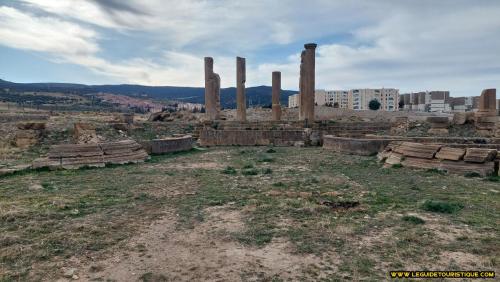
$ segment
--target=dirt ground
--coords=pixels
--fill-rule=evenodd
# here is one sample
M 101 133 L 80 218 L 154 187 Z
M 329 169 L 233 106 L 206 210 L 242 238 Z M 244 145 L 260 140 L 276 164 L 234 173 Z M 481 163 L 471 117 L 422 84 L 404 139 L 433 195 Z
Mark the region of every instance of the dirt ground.
M 498 271 L 500 222 L 500 187 L 496 179 L 471 178 L 403 168 L 383 169 L 374 157 L 347 156 L 316 148 L 227 147 L 206 149 L 154 157 L 148 163 L 107 168 L 69 171 L 44 171 L 0 177 L 0 281 L 319 281 L 378 281 L 388 279 L 388 270 L 464 270 L 477 269 Z M 438 201 L 441 206 L 460 207 L 447 213 L 425 208 L 425 202 Z

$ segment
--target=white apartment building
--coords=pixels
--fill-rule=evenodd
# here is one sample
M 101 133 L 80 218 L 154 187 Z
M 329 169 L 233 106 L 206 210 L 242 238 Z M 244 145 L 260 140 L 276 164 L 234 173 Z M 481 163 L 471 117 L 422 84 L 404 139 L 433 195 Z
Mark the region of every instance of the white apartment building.
M 338 108 L 348 109 L 349 103 L 349 91 L 345 90 L 317 90 L 315 93 L 315 103 L 318 105 L 329 105 L 333 107 Z
M 369 105 L 370 101 L 375 100 L 379 101 L 381 105 L 379 110 L 390 111 L 394 111 L 398 110 L 399 96 L 399 90 L 392 88 L 383 88 L 381 89 L 355 89 L 349 90 L 348 95 L 348 108 L 356 110 L 369 110 Z
M 295 108 L 299 106 L 299 102 L 300 102 L 299 98 L 299 94 L 295 94 L 288 97 L 288 108 Z

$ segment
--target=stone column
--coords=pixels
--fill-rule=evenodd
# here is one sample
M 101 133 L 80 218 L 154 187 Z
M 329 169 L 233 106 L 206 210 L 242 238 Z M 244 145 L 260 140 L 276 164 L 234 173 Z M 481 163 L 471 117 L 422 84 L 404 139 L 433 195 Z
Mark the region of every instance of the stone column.
M 281 119 L 281 108 L 280 103 L 281 81 L 281 72 L 277 71 L 273 71 L 275 72 L 272 72 L 272 117 L 274 121 L 280 121 Z
M 246 71 L 246 67 L 245 58 L 237 57 L 236 60 L 236 90 L 237 118 L 238 121 L 246 121 L 246 100 L 245 93 Z
M 491 137 L 495 135 L 496 125 L 498 119 L 496 109 L 496 89 L 484 89 L 479 98 L 479 108 L 477 112 L 475 112 L 475 121 L 476 133 L 482 136 L 487 137 Z
M 313 43 L 309 43 L 304 45 L 305 49 L 301 55 L 301 68 L 300 75 L 301 73 L 300 84 L 300 107 L 299 120 L 306 120 L 309 122 L 314 122 L 314 113 L 315 77 L 315 51 L 317 44 Z
M 479 108 L 477 114 L 477 116 L 496 116 L 496 89 L 486 89 L 484 90 L 483 90 L 480 97 L 479 98 Z
M 204 57 L 205 69 L 205 107 L 206 115 L 209 120 L 216 120 L 220 118 L 220 79 L 219 75 L 213 72 L 213 58 L 209 57 Z
M 302 51 L 301 54 L 300 72 L 299 81 L 299 95 L 298 99 L 299 115 L 299 120 L 303 120 L 304 118 L 304 109 L 302 100 L 303 100 L 304 87 L 305 67 L 304 56 L 305 58 L 305 51 Z

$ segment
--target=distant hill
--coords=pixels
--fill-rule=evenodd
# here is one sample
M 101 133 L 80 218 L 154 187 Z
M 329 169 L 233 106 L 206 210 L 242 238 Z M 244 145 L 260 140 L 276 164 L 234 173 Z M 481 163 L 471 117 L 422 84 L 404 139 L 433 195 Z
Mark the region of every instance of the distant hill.
M 137 97 L 142 97 L 163 100 L 175 100 L 194 103 L 204 103 L 204 88 L 198 87 L 155 86 L 132 85 L 128 84 L 114 85 L 92 85 L 61 83 L 14 83 L 0 79 L 0 89 L 7 88 L 12 91 L 55 92 L 78 94 L 82 95 L 101 92 Z M 254 106 L 259 105 L 263 106 L 271 104 L 271 87 L 267 86 L 258 86 L 256 87 L 250 87 L 246 88 L 246 93 L 247 103 Z M 221 89 L 221 103 L 223 108 L 235 108 L 236 102 L 236 89 L 233 87 Z M 286 90 L 282 90 L 280 99 L 282 104 L 287 105 L 289 96 L 297 93 L 297 91 Z

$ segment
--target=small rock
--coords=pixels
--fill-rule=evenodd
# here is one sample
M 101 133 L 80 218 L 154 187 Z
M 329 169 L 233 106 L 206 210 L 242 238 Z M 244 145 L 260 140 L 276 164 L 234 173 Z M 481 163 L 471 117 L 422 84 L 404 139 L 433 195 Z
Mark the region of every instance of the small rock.
M 73 280 L 78 280 L 79 278 L 79 276 L 75 274 L 71 277 Z
M 43 190 L 43 186 L 39 184 L 34 184 L 30 186 L 29 189 L 30 190 Z
M 74 268 L 68 268 L 64 270 L 63 276 L 66 278 L 72 278 L 75 274 L 76 276 L 76 269 Z

